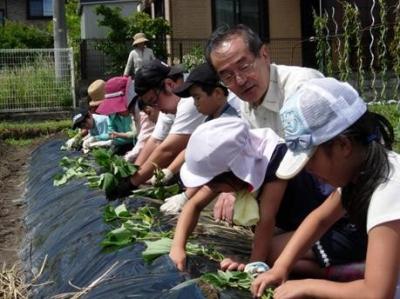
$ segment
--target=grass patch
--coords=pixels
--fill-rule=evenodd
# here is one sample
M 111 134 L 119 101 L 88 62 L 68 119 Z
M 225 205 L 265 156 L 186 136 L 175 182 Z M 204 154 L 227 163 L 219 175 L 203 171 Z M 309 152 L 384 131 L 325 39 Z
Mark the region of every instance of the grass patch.
M 398 104 L 387 104 L 389 105 L 381 104 L 370 104 L 372 105 L 368 105 L 368 109 L 371 111 L 378 113 L 386 117 L 391 123 L 393 127 L 398 127 L 400 122 L 400 111 L 397 105 Z
M 4 140 L 5 144 L 13 146 L 22 147 L 28 147 L 34 143 L 38 138 L 28 139 L 19 139 L 9 138 Z
M 400 112 L 399 107 L 395 104 L 386 105 L 384 104 L 373 104 L 368 106 L 369 110 L 380 114 L 384 116 L 389 120 L 393 127 L 395 132 L 395 142 L 393 148 L 397 153 L 400 153 Z
M 72 105 L 72 97 L 69 74 L 65 78 L 57 79 L 55 75 L 55 70 L 54 59 L 48 54 L 41 53 L 32 58 L 24 58 L 27 60 L 22 64 L 15 67 L 3 67 L 0 71 L 0 86 L 3 86 L 0 90 L 0 109 L 34 109 L 43 108 L 68 107 Z
M 53 120 L 38 122 L 0 122 L 0 139 L 7 140 L 11 143 L 15 143 L 22 139 L 28 140 L 33 138 L 62 132 L 66 134 L 66 135 L 70 135 L 71 122 L 70 118 L 65 120 Z

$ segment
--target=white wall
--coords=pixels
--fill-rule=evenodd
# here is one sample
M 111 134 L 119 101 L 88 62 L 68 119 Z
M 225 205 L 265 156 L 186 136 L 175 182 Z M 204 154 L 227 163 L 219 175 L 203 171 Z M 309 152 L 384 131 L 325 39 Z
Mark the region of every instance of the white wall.
M 84 4 L 82 8 L 81 21 L 81 39 L 97 39 L 106 38 L 107 28 L 102 26 L 99 26 L 97 21 L 103 17 L 96 15 L 96 7 L 100 4 Z M 121 14 L 124 16 L 132 15 L 133 13 L 137 11 L 137 7 L 140 2 L 140 0 L 136 1 L 124 1 L 113 3 L 105 3 L 103 4 L 111 8 L 117 7 L 121 7 Z

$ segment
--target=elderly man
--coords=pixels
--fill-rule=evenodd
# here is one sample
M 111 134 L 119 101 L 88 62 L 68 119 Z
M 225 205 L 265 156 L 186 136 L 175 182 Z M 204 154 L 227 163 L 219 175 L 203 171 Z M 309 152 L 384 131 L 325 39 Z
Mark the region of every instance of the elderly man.
M 271 64 L 267 47 L 256 34 L 248 27 L 244 25 L 238 25 L 232 28 L 224 27 L 219 28 L 211 35 L 206 48 L 206 57 L 208 61 L 214 68 L 223 83 L 227 87 L 242 100 L 240 108 L 242 118 L 248 122 L 252 128 L 272 128 L 278 135 L 284 136 L 279 115 L 279 111 L 285 101 L 301 84 L 309 79 L 323 77 L 321 73 L 312 69 L 301 67 Z M 225 220 L 232 223 L 234 196 L 223 192 L 215 204 L 214 217 L 218 220 Z M 179 201 L 179 198 L 172 198 L 168 201 L 175 200 Z M 185 202 L 180 200 L 180 204 Z
M 206 49 L 206 57 L 209 62 L 217 72 L 224 84 L 242 100 L 241 110 L 242 118 L 248 121 L 253 128 L 270 128 L 282 136 L 283 132 L 279 115 L 279 111 L 285 101 L 299 86 L 303 82 L 313 78 L 324 77 L 321 73 L 313 69 L 294 66 L 277 65 L 270 62 L 270 58 L 267 47 L 251 29 L 244 25 L 237 25 L 236 27 L 230 28 L 222 27 L 216 30 L 209 39 Z

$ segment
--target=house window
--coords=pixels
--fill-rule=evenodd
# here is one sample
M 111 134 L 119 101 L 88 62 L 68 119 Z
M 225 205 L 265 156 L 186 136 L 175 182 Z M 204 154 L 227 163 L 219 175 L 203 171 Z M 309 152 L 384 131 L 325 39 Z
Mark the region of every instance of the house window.
M 53 14 L 53 1 L 51 0 L 28 0 L 28 19 L 47 18 L 51 18 Z
M 5 21 L 5 11 L 4 9 L 0 9 L 0 25 L 4 25 Z
M 268 41 L 269 37 L 269 27 L 267 1 L 263 0 L 213 0 L 213 27 L 214 29 L 222 25 L 228 25 L 230 26 L 238 24 L 244 24 L 248 26 L 258 33 L 263 41 Z

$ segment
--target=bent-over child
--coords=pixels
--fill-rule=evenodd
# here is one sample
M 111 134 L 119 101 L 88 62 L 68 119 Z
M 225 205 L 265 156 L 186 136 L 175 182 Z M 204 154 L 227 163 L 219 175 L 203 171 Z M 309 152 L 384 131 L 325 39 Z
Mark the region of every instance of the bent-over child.
M 112 143 L 109 137 L 109 119 L 107 116 L 98 114 L 93 114 L 86 108 L 81 108 L 79 112 L 74 115 L 72 128 L 74 129 L 78 128 L 89 133 L 83 136 L 83 140 L 82 149 L 84 153 L 88 153 L 90 149 L 97 147 L 110 147 Z
M 250 130 L 248 124 L 239 118 L 227 117 L 213 120 L 203 124 L 195 131 L 189 141 L 185 157 L 185 163 L 181 169 L 181 178 L 186 187 L 201 187 L 199 191 L 186 203 L 179 217 L 171 250 L 170 257 L 180 270 L 184 270 L 186 258 L 185 247 L 187 239 L 195 227 L 200 213 L 204 207 L 208 205 L 217 194 L 223 192 L 255 192 L 259 203 L 259 218 L 256 225 L 250 262 L 265 262 L 271 266 L 297 227 L 308 214 L 322 203 L 332 190 L 331 186 L 324 184 L 305 171 L 290 179 L 280 179 L 275 176 L 275 172 L 287 149 L 281 138 L 269 128 Z M 304 275 L 322 277 L 326 274 L 325 268 L 335 264 L 341 264 L 363 259 L 365 255 L 365 235 L 355 229 L 344 217 L 328 232 L 315 243 L 312 250 L 303 253 L 301 261 L 296 265 L 298 272 Z M 221 262 L 221 269 L 242 270 L 246 263 L 227 259 Z M 274 236 L 274 227 L 283 229 L 284 233 Z M 251 196 L 245 195 L 246 200 L 251 200 Z

